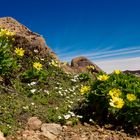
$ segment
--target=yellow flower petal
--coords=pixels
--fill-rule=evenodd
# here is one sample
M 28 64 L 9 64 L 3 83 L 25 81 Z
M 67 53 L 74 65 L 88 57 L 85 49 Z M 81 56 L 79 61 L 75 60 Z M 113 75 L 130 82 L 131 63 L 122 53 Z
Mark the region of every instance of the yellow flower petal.
M 15 51 L 16 54 L 20 56 L 23 56 L 25 51 L 23 48 L 16 48 Z
M 121 71 L 119 70 L 114 70 L 114 73 L 117 74 L 117 75 L 121 73 Z
M 84 94 L 90 91 L 91 87 L 90 89 L 90 86 L 82 86 L 80 90 L 80 93 L 83 94 Z
M 126 98 L 127 96 L 127 98 L 130 102 L 136 100 L 136 96 L 133 94 L 127 94 Z
M 33 65 L 34 68 L 38 70 L 41 70 L 42 68 L 42 64 L 38 62 L 35 62 Z
M 113 98 L 114 97 L 119 97 L 121 94 L 121 90 L 114 88 L 109 91 L 109 95 Z
M 51 66 L 58 67 L 59 66 L 57 61 L 52 60 L 50 64 Z
M 109 79 L 109 76 L 105 74 L 101 75 L 100 75 L 96 78 L 101 81 L 105 81 Z
M 110 106 L 111 106 L 115 108 L 121 109 L 124 105 L 125 103 L 122 98 L 115 97 L 112 99 L 110 99 L 110 104 L 109 102 Z

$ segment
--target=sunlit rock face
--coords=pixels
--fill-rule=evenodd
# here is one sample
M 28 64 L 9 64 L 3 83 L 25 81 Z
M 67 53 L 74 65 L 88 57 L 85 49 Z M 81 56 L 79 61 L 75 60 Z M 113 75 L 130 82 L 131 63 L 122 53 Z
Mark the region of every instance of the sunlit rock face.
M 10 17 L 3 17 L 5 18 L 0 18 L 0 28 L 9 30 L 10 31 L 17 33 L 15 35 L 15 44 L 13 44 L 17 47 L 27 48 L 33 50 L 38 50 L 41 55 L 46 55 L 44 54 L 49 53 L 52 57 L 58 61 L 58 57 L 56 55 L 47 45 L 43 37 L 40 35 L 31 31 L 25 26 L 20 23 L 14 19 Z
M 98 66 L 85 57 L 84 56 L 80 56 L 80 57 L 73 58 L 71 62 L 71 67 L 75 68 L 82 72 L 85 72 L 87 70 L 87 66 L 92 66 L 95 68 L 92 70 L 94 73 L 98 73 L 102 71 Z

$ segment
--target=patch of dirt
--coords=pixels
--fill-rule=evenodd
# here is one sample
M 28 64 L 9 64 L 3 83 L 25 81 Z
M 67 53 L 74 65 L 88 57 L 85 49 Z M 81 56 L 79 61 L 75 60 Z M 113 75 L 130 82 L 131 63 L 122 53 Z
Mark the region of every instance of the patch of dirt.
M 84 125 L 80 124 L 73 126 L 59 126 L 63 129 L 61 129 L 61 133 L 56 135 L 52 134 L 49 133 L 49 129 L 51 131 L 53 131 L 53 128 L 56 132 L 56 128 L 54 128 L 50 127 L 45 133 L 42 131 L 41 132 L 42 128 L 37 130 L 35 130 L 27 129 L 20 132 L 18 132 L 16 136 L 9 136 L 5 139 L 8 140 L 140 140 L 140 136 L 131 136 L 127 134 L 122 131 L 115 131 L 109 130 L 105 128 L 102 127 L 102 128 L 97 125 L 90 125 L 85 123 Z M 52 125 L 48 123 L 47 125 Z M 58 124 L 54 124 L 54 126 L 56 125 Z
M 60 137 L 61 139 L 62 140 L 140 140 L 140 137 L 136 137 L 136 136 L 134 137 L 130 136 L 127 134 L 123 132 L 117 131 L 112 131 L 104 128 L 98 127 L 100 126 L 96 126 L 88 125 L 87 123 L 87 126 L 79 124 L 80 125 L 77 125 L 73 127 L 67 127 L 67 129 L 63 130 L 63 131 Z

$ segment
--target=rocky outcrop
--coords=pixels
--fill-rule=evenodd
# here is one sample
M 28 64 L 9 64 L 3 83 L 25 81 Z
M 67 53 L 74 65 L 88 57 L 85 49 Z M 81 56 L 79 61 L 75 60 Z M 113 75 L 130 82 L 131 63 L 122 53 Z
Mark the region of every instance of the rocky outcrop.
M 79 72 L 83 72 L 87 71 L 87 66 L 92 66 L 95 68 L 91 71 L 94 73 L 98 73 L 102 71 L 98 66 L 85 57 L 84 56 L 80 56 L 80 57 L 73 58 L 71 62 L 71 66 L 73 69 L 77 69 Z
M 39 51 L 41 55 L 46 55 L 46 53 L 49 53 L 52 57 L 58 61 L 58 57 L 56 55 L 46 44 L 44 38 L 40 35 L 29 30 L 28 28 L 21 24 L 17 21 L 14 19 L 10 17 L 3 17 L 5 18 L 0 18 L 0 28 L 10 30 L 8 31 L 15 32 L 16 34 L 14 38 L 15 38 L 15 44 L 13 44 L 17 47 L 21 47 L 25 49 L 26 48 L 33 50 L 37 50 Z
M 93 75 L 94 74 L 96 74 L 100 72 L 102 72 L 104 71 L 100 68 L 94 63 L 87 58 L 83 56 L 79 56 L 79 57 L 74 58 L 71 60 L 71 64 L 68 64 L 64 66 L 64 64 L 62 67 L 65 72 L 73 73 L 74 74 L 88 72 L 89 70 L 88 68 L 86 67 L 90 66 L 93 68 L 91 69 L 90 70 Z

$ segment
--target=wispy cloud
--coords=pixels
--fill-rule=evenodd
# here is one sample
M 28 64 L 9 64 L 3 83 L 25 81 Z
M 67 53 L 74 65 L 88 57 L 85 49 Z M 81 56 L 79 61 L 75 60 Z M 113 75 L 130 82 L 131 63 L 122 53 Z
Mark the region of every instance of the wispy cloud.
M 91 51 L 93 52 L 87 53 L 82 53 L 77 51 L 73 53 L 72 52 L 64 54 L 59 55 L 59 56 L 62 60 L 69 61 L 73 58 L 80 55 L 81 56 L 85 56 L 90 59 L 99 60 L 104 59 L 113 58 L 117 56 L 124 58 L 127 55 L 132 55 L 130 56 L 140 53 L 140 46 L 138 46 L 126 48 L 115 50 L 109 50 L 113 47 L 109 46 L 111 47 L 105 47 L 105 49 L 99 50 L 94 51 L 96 50 Z
M 76 57 L 78 55 L 88 56 L 97 55 L 105 52 L 110 50 L 112 47 L 113 46 L 106 47 L 103 49 L 102 49 L 99 47 L 97 47 L 91 51 L 89 52 L 91 53 L 83 53 L 83 50 L 77 49 L 79 50 L 75 50 L 74 47 L 75 49 L 77 45 L 76 44 L 73 46 L 70 47 L 73 48 L 72 50 L 74 51 L 66 52 L 67 51 L 63 52 L 65 51 L 56 53 L 58 54 L 60 58 L 64 58 L 68 59 L 69 58 Z M 88 46 L 87 47 L 88 49 Z
M 109 73 L 116 69 L 119 69 L 123 71 L 126 70 L 140 70 L 140 57 L 136 57 L 134 58 L 127 58 L 114 60 L 104 61 L 95 61 L 96 64 L 102 69 L 106 72 Z
M 129 54 L 130 55 L 131 54 L 140 53 L 140 48 L 138 49 L 137 49 L 131 48 L 133 49 L 119 50 L 107 52 L 106 53 L 93 56 L 88 57 L 91 59 L 92 58 L 96 59 L 94 60 L 101 58 L 99 59 L 103 58 L 107 58 L 117 56 L 123 56 L 127 54 L 128 55 Z

